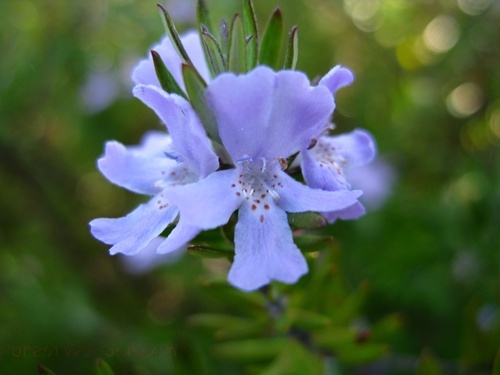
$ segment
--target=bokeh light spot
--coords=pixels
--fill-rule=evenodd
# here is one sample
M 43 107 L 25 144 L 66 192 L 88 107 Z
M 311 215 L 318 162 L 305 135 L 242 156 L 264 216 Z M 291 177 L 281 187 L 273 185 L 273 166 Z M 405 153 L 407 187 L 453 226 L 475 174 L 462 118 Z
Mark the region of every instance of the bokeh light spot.
M 381 23 L 381 14 L 379 13 L 380 7 L 380 0 L 344 0 L 344 7 L 346 11 L 351 17 L 356 27 L 363 31 L 367 32 L 371 32 L 376 30 L 380 27 Z
M 473 16 L 478 15 L 484 12 L 489 6 L 491 4 L 491 0 L 458 0 L 458 5 L 461 10 L 465 13 Z
M 457 42 L 459 38 L 459 27 L 457 22 L 453 17 L 446 15 L 439 15 L 430 22 L 425 29 L 423 35 L 423 39 L 426 47 L 431 51 L 437 53 L 444 53 L 451 49 Z
M 497 109 L 492 112 L 489 122 L 489 124 L 490 128 L 494 135 L 500 138 L 500 109 Z
M 461 118 L 469 116 L 479 110 L 483 103 L 483 94 L 481 88 L 477 84 L 470 82 L 462 84 L 453 90 L 448 96 L 446 102 L 448 110 L 453 116 Z
M 484 178 L 479 172 L 473 171 L 465 174 L 458 178 L 450 187 L 449 193 L 451 197 L 454 202 L 463 205 L 467 205 L 476 202 L 481 199 L 484 195 L 484 187 L 485 183 Z

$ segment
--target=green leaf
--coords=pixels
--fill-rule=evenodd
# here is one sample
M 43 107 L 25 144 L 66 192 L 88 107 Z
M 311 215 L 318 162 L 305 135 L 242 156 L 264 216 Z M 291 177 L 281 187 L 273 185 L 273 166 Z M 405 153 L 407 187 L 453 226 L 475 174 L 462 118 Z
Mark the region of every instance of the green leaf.
M 500 375 L 500 351 L 499 349 L 495 358 L 493 366 L 493 370 L 492 375 Z
M 288 221 L 291 226 L 296 229 L 318 229 L 326 226 L 327 222 L 325 218 L 319 214 L 314 212 L 305 212 L 301 213 L 288 213 Z
M 52 375 L 56 375 L 53 371 L 49 369 L 40 363 L 37 364 L 37 369 L 39 374 Z
M 252 362 L 262 360 L 268 360 L 273 358 L 282 351 L 284 346 L 288 343 L 289 339 L 286 337 L 274 337 L 272 338 L 265 338 L 241 340 L 228 342 L 214 346 L 213 349 L 214 355 L 223 359 L 228 359 L 246 362 Z
M 340 362 L 351 365 L 358 365 L 376 360 L 388 354 L 389 349 L 387 345 L 383 344 L 375 343 L 371 343 L 369 344 L 356 344 L 348 345 L 337 348 L 335 352 L 337 357 Z
M 374 340 L 383 341 L 387 340 L 394 336 L 402 326 L 402 319 L 400 314 L 395 313 L 386 316 L 378 321 L 372 326 L 371 331 L 372 336 Z
M 97 373 L 99 375 L 114 375 L 114 373 L 110 366 L 102 359 L 100 358 L 96 358 L 95 362 Z
M 442 373 L 439 365 L 432 355 L 428 352 L 424 352 L 421 356 L 417 366 L 416 373 L 418 375 L 441 375 Z
M 309 351 L 296 341 L 290 341 L 272 363 L 270 367 L 260 373 L 263 375 L 291 375 L 314 374 L 324 374 L 324 368 L 321 357 Z
M 259 60 L 260 64 L 269 66 L 275 69 L 278 69 L 278 61 L 280 56 L 283 33 L 283 20 L 281 10 L 277 7 L 271 16 L 271 17 L 268 23 L 261 42 L 259 53 Z
M 298 59 L 298 29 L 295 25 L 291 30 L 289 34 L 288 46 L 286 52 L 284 65 L 284 69 L 290 69 L 294 70 L 296 68 L 296 64 Z
M 234 252 L 230 250 L 214 248 L 212 247 L 201 245 L 189 245 L 188 248 L 188 252 L 193 255 L 204 258 L 228 258 L 232 259 L 234 256 Z
M 247 66 L 247 70 L 251 70 L 257 65 L 258 59 L 258 44 L 259 40 L 258 35 L 258 29 L 256 17 L 252 0 L 244 0 L 243 17 L 243 21 L 245 32 L 246 46 Z
M 331 350 L 335 350 L 339 348 L 354 344 L 356 341 L 357 334 L 355 330 L 349 327 L 342 327 L 336 326 L 334 327 L 326 328 L 320 331 L 312 333 L 312 339 L 315 344 L 320 347 Z
M 313 331 L 316 330 L 325 328 L 330 326 L 331 322 L 330 318 L 321 314 L 309 311 L 298 309 L 289 309 L 286 315 L 286 319 L 289 325 L 295 327 Z
M 214 336 L 220 339 L 228 339 L 241 338 L 260 334 L 267 325 L 267 321 L 261 319 L 249 318 L 245 318 L 224 314 L 197 314 L 189 317 L 187 322 L 191 325 L 202 328 L 208 329 L 214 331 Z
M 186 94 L 182 90 L 170 72 L 165 65 L 159 54 L 156 51 L 152 50 L 151 53 L 155 69 L 155 71 L 162 88 L 166 91 L 170 93 L 174 93 L 183 97 L 187 100 Z
M 228 65 L 227 63 L 227 59 L 229 51 L 229 27 L 226 20 L 222 19 L 219 26 L 219 38 L 222 52 L 226 62 L 226 66 Z
M 185 85 L 188 96 L 193 107 L 197 113 L 209 136 L 215 142 L 221 143 L 218 131 L 216 120 L 205 99 L 204 94 L 207 85 L 196 69 L 192 65 L 184 64 L 182 66 L 182 71 Z
M 170 38 L 173 45 L 182 61 L 187 64 L 193 65 L 185 49 L 180 40 L 180 38 L 173 22 L 171 19 L 169 14 L 162 5 L 158 4 L 157 5 L 160 11 L 160 15 L 162 16 L 162 20 L 165 30 Z
M 216 39 L 209 32 L 204 25 L 201 25 L 201 36 L 205 54 L 210 69 L 213 77 L 227 70 L 223 53 L 220 45 Z
M 356 316 L 358 316 L 363 304 L 364 303 L 368 288 L 369 284 L 365 282 L 360 284 L 356 290 L 348 294 L 348 296 L 340 303 L 332 314 L 331 317 L 334 322 L 340 324 L 347 324 L 351 322 Z
M 204 0 L 198 0 L 197 5 L 197 23 L 198 27 L 201 27 L 201 25 L 204 25 L 210 34 L 214 35 L 215 31 L 212 24 L 209 13 L 209 10 Z
M 235 14 L 230 27 L 229 38 L 228 65 L 229 71 L 236 73 L 242 73 L 246 72 L 246 42 L 244 30 L 242 21 L 239 15 Z

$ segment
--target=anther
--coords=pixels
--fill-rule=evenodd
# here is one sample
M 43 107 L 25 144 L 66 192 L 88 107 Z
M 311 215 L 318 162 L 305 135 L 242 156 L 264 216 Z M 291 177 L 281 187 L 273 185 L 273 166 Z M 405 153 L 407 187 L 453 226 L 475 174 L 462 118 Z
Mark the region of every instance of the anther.
M 312 139 L 310 143 L 307 148 L 309 150 L 313 148 L 317 143 L 318 142 L 317 139 Z
M 286 159 L 281 157 L 282 158 L 278 158 L 278 159 L 281 169 L 285 170 L 286 168 L 287 170 L 288 165 Z

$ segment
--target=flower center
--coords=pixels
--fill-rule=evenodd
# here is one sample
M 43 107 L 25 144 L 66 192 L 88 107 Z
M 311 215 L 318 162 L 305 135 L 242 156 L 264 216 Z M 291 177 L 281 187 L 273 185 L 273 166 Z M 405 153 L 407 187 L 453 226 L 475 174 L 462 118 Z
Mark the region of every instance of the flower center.
M 322 142 L 319 140 L 315 146 L 311 150 L 313 156 L 318 162 L 320 167 L 326 168 L 339 177 L 341 181 L 340 182 L 347 187 L 350 185 L 345 181 L 345 170 L 348 166 L 348 162 L 343 156 L 339 155 L 334 145 L 328 143 Z
M 280 197 L 276 189 L 283 186 L 279 173 L 280 169 L 279 160 L 274 160 L 270 162 L 263 159 L 254 161 L 250 158 L 246 158 L 236 163 L 236 167 L 239 171 L 237 178 L 231 185 L 237 196 L 243 198 L 249 204 L 252 211 L 262 211 L 259 221 L 264 222 L 264 212 L 270 210 L 272 206 Z
M 162 177 L 163 178 L 155 182 L 155 187 L 163 189 L 170 186 L 183 185 L 195 182 L 199 180 L 196 174 L 184 163 L 180 163 L 167 171 L 161 171 Z

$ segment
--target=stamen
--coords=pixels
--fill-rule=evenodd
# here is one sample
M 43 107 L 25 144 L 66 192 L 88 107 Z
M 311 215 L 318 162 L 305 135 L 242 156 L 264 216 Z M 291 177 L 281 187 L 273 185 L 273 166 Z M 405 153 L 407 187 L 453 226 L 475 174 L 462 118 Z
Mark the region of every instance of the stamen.
M 248 167 L 249 163 L 251 163 L 253 161 L 251 157 L 249 156 L 244 156 L 235 163 L 240 164 L 244 167 Z
M 167 186 L 163 180 L 159 180 L 155 182 L 154 185 L 155 188 L 159 188 L 163 189 L 163 188 L 167 187 Z
M 318 140 L 316 139 L 312 139 L 308 147 L 306 148 L 309 150 L 311 149 L 317 144 Z
M 180 156 L 173 153 L 167 152 L 165 150 L 164 154 L 166 157 L 179 163 L 181 162 L 181 160 Z
M 278 193 L 274 190 L 273 189 L 269 189 L 269 193 L 276 201 L 280 199 L 280 197 Z
M 263 174 L 265 171 L 267 162 L 265 158 L 263 157 L 261 157 L 262 162 L 262 166 L 261 171 Z

